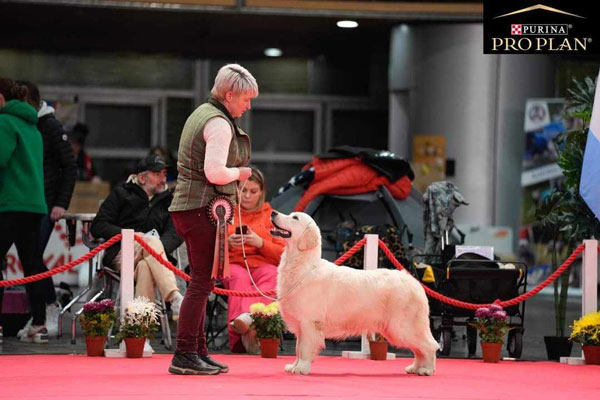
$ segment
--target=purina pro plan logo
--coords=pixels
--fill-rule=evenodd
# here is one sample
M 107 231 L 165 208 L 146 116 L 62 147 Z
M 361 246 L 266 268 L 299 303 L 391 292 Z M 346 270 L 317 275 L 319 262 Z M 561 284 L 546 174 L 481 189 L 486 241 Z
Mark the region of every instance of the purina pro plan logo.
M 510 0 L 484 0 L 484 54 L 599 54 L 599 48 L 593 37 L 600 29 L 593 29 L 594 25 L 598 19 L 587 13 L 591 3 L 582 0 L 556 1 L 547 0 L 542 3 L 538 1 Z

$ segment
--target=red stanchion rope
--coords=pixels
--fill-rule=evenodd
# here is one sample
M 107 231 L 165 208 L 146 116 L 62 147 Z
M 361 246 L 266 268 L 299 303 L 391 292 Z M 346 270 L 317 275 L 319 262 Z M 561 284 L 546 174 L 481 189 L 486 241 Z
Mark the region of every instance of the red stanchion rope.
M 584 249 L 584 245 L 580 244 L 573 252 L 561 265 L 558 269 L 545 280 L 533 289 L 515 298 L 503 301 L 497 300 L 493 303 L 504 307 L 513 306 L 534 296 L 560 276 L 572 263 L 580 254 Z M 475 310 L 482 307 L 490 306 L 492 304 L 477 304 L 456 300 L 445 296 L 431 289 L 420 282 L 428 295 L 447 304 L 457 307 Z M 382 240 L 379 240 L 379 246 L 383 251 L 387 257 L 394 265 L 398 270 L 405 270 L 405 268 L 395 257 L 391 251 Z
M 0 281 L 0 287 L 6 287 L 35 282 L 66 271 L 88 260 L 101 251 L 113 245 L 122 239 L 122 235 L 118 234 L 95 248 L 83 256 L 64 265 L 43 273 L 17 279 Z M 581 243 L 561 265 L 558 269 L 545 280 L 533 289 L 513 299 L 503 301 L 497 300 L 493 303 L 504 307 L 513 306 L 534 296 L 555 280 L 568 268 L 586 247 Z M 135 241 L 164 266 L 186 281 L 190 281 L 190 276 L 174 266 L 148 245 L 142 237 L 134 235 Z M 476 304 L 453 299 L 436 292 L 420 282 L 428 295 L 447 304 L 466 309 L 475 309 L 487 306 L 491 304 Z M 262 297 L 260 293 L 253 291 L 235 291 L 218 288 L 214 288 L 213 293 L 241 297 Z M 338 259 L 333 262 L 337 265 L 341 265 L 362 248 L 366 242 L 366 238 L 363 238 Z M 383 241 L 379 238 L 378 245 L 398 270 L 405 270 L 404 266 L 396 259 L 392 252 Z M 276 291 L 269 291 L 264 293 L 270 296 L 275 295 Z M 600 245 L 597 250 L 600 252 Z
M 155 258 L 164 266 L 186 281 L 190 281 L 190 276 L 174 266 L 167 260 L 166 260 L 146 243 L 144 239 L 135 234 L 134 238 L 145 250 Z M 240 297 L 262 297 L 262 295 L 255 291 L 238 291 L 219 288 L 214 288 L 213 292 L 217 294 Z M 367 239 L 363 238 L 355 244 L 342 256 L 333 263 L 340 265 L 343 263 L 354 254 L 360 250 L 366 241 Z M 269 296 L 273 296 L 277 295 L 275 290 L 263 292 Z
M 113 245 L 117 242 L 121 240 L 121 234 L 117 234 L 112 238 L 96 247 L 85 255 L 62 266 L 53 269 L 46 272 L 18 279 L 0 281 L 0 287 L 5 287 L 30 283 L 44 279 L 54 275 L 62 273 L 88 260 L 101 251 Z

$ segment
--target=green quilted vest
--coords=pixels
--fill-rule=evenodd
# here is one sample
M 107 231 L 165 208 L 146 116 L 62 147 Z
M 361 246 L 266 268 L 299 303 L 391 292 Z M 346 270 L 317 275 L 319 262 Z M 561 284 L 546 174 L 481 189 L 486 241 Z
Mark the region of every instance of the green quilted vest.
M 247 164 L 250 159 L 250 140 L 247 134 L 234 124 L 222 110 L 210 103 L 205 103 L 198 107 L 188 118 L 185 124 L 181 135 L 178 153 L 178 177 L 173 200 L 168 211 L 184 211 L 199 208 L 207 205 L 217 195 L 223 195 L 229 197 L 232 202 L 236 203 L 236 187 L 237 181 L 224 185 L 215 185 L 207 181 L 204 171 L 204 163 L 206 143 L 203 137 L 203 129 L 207 122 L 214 117 L 220 117 L 226 120 L 234 133 L 230 144 L 226 167 L 238 167 Z

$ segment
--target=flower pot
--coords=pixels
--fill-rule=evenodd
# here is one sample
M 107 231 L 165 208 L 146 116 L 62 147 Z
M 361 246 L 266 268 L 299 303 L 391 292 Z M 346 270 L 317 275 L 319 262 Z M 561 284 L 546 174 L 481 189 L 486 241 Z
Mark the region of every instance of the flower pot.
M 260 345 L 261 357 L 266 358 L 277 358 L 278 349 L 280 341 L 280 339 L 264 338 L 259 338 Z
M 595 365 L 600 365 L 600 345 L 583 345 L 582 347 L 584 354 L 585 362 L 586 364 Z
M 86 348 L 87 356 L 94 357 L 100 357 L 104 356 L 104 349 L 106 341 L 106 336 L 86 336 Z
M 144 349 L 144 345 L 147 338 L 141 337 L 143 338 L 126 338 L 124 339 L 126 346 L 126 354 L 127 358 L 142 358 Z
M 483 361 L 489 363 L 498 363 L 500 359 L 502 347 L 502 343 L 496 343 L 480 342 L 481 345 Z
M 567 337 L 548 336 L 544 336 L 544 340 L 546 347 L 548 359 L 557 361 L 560 360 L 560 357 L 568 357 L 570 356 L 573 344 Z
M 370 355 L 370 360 L 387 360 L 388 341 L 369 341 Z

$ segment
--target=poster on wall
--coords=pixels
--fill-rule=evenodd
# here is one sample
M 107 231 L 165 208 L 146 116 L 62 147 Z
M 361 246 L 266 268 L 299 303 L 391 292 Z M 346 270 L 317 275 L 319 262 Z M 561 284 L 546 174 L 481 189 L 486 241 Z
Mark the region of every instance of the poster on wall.
M 522 169 L 521 182 L 523 198 L 521 213 L 521 228 L 519 234 L 519 256 L 529 267 L 528 283 L 536 285 L 546 278 L 551 272 L 551 245 L 540 227 L 536 224 L 535 211 L 542 200 L 555 188 L 561 188 L 564 178 L 562 171 L 557 164 L 558 156 L 558 149 L 555 139 L 563 132 L 573 129 L 574 120 L 565 117 L 566 103 L 564 99 L 556 98 L 548 99 L 530 99 L 526 102 L 524 119 L 525 151 L 522 163 Z M 563 259 L 568 255 L 560 253 L 558 258 Z M 560 252 L 566 252 L 565 248 Z
M 422 193 L 423 193 L 430 184 L 437 181 L 441 181 L 445 179 L 446 147 L 446 138 L 442 136 L 413 135 L 412 159 L 411 166 L 415 174 L 415 178 L 413 182 L 413 186 Z

